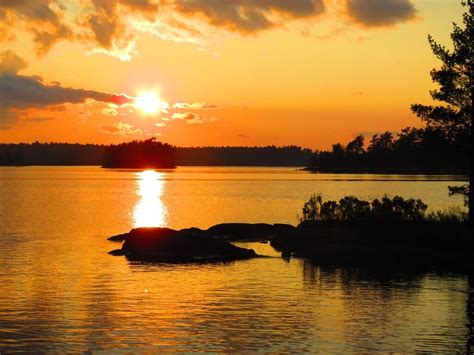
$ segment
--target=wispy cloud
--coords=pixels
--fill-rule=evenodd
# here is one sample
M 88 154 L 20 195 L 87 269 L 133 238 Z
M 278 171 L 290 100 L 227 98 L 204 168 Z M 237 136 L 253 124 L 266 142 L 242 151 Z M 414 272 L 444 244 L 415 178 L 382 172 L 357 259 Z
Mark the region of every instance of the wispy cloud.
M 109 133 L 115 134 L 119 134 L 124 136 L 137 135 L 142 135 L 143 131 L 137 128 L 130 124 L 121 122 L 115 123 L 117 124 L 106 126 L 102 126 L 103 130 Z
M 217 109 L 220 108 L 216 105 L 206 103 L 200 102 L 202 103 L 186 103 L 178 102 L 173 105 L 173 108 L 178 109 L 192 109 L 196 110 L 207 109 Z
M 191 112 L 187 112 L 183 113 L 175 113 L 170 117 L 165 117 L 161 119 L 164 121 L 180 120 L 184 121 L 189 124 L 207 124 L 212 123 L 216 121 L 216 118 L 202 117 L 195 113 Z

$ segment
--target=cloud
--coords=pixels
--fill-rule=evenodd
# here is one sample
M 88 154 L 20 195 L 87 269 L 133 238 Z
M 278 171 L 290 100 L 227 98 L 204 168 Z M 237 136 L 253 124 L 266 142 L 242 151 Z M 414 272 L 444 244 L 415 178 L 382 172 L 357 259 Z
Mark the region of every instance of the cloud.
M 58 5 L 56 1 L 48 0 L 2 0 L 0 3 L 0 18 L 6 18 L 12 24 L 19 24 L 33 34 L 33 38 L 36 44 L 39 53 L 45 53 L 57 42 L 63 39 L 71 38 L 73 34 L 69 26 L 64 22 L 63 15 L 63 8 Z
M 157 2 L 150 0 L 85 0 L 70 2 L 65 2 L 57 0 L 0 0 L 0 40 L 8 38 L 11 28 L 23 29 L 33 34 L 33 38 L 39 54 L 45 53 L 61 40 L 70 40 L 98 47 L 93 53 L 103 52 L 117 57 L 123 60 L 130 60 L 135 48 L 136 35 L 130 32 L 124 19 L 130 16 L 140 16 L 151 20 L 158 7 Z M 3 26 L 3 22 L 8 22 L 8 26 Z
M 32 117 L 25 120 L 24 123 L 37 123 L 49 121 L 57 119 L 53 117 Z
M 207 124 L 215 122 L 217 120 L 214 118 L 205 118 L 201 117 L 195 113 L 189 112 L 185 112 L 187 113 L 175 113 L 169 118 L 162 118 L 162 120 L 167 121 L 176 120 L 180 120 L 184 121 L 189 124 Z
M 37 76 L 27 76 L 19 75 L 17 71 L 24 68 L 27 64 L 22 59 L 9 50 L 0 54 L 0 128 L 7 128 L 14 124 L 21 113 L 26 110 L 32 108 L 42 109 L 51 106 L 60 105 L 68 103 L 74 104 L 83 103 L 88 99 L 117 105 L 121 105 L 133 102 L 133 99 L 125 95 L 113 94 L 91 90 L 69 88 L 61 86 L 57 83 L 53 85 L 48 85 L 43 82 L 41 77 Z
M 147 16 L 152 16 L 158 9 L 158 5 L 152 1 L 146 0 L 92 0 L 92 9 L 86 16 L 84 25 L 92 31 L 96 42 L 106 49 L 110 49 L 117 45 L 117 39 L 125 38 L 125 42 L 132 37 L 127 32 L 126 26 L 122 20 L 123 16 L 123 12 L 129 12 L 138 13 Z
M 0 75 L 5 74 L 15 74 L 19 71 L 27 67 L 27 62 L 10 50 L 5 51 L 0 53 Z
M 76 104 L 85 102 L 87 99 L 120 105 L 133 101 L 125 95 L 119 95 L 89 90 L 68 88 L 57 85 L 46 85 L 42 83 L 42 78 L 35 76 L 25 76 L 5 73 L 0 78 L 0 96 L 1 98 L 0 105 L 17 109 L 36 108 L 42 108 L 47 106 L 58 105 L 66 103 Z
M 253 33 L 273 27 L 277 26 L 287 19 L 303 18 L 318 15 L 324 12 L 325 8 L 323 0 L 253 0 L 255 1 L 243 0 L 175 0 L 175 6 L 177 11 L 188 16 L 201 15 L 209 24 L 226 28 L 232 31 L 244 33 Z
M 241 33 L 254 33 L 277 26 L 282 26 L 284 22 L 290 19 L 306 18 L 324 13 L 324 0 L 147 0 L 86 0 L 67 2 L 56 0 L 0 0 L 0 40 L 8 38 L 7 32 L 12 28 L 27 30 L 32 34 L 39 53 L 45 53 L 60 40 L 69 40 L 82 43 L 89 47 L 88 53 L 104 53 L 118 58 L 123 61 L 129 61 L 136 53 L 136 42 L 139 34 L 145 32 L 166 40 L 182 43 L 193 43 L 201 49 L 205 46 L 205 24 Z
M 100 111 L 102 115 L 109 116 L 116 116 L 118 115 L 118 111 L 115 108 L 111 107 L 108 107 L 104 108 Z
M 140 135 L 144 133 L 139 129 L 135 127 L 130 124 L 121 122 L 118 122 L 117 124 L 110 126 L 102 126 L 102 129 L 107 132 L 115 134 L 118 134 L 126 136 L 133 135 Z
M 65 40 L 81 43 L 89 54 L 103 53 L 127 62 L 138 54 L 137 43 L 140 34 L 147 33 L 167 41 L 192 44 L 201 49 L 206 48 L 207 42 L 213 35 L 215 27 L 244 35 L 253 35 L 265 30 L 284 27 L 291 20 L 296 21 L 316 18 L 323 13 L 338 17 L 337 21 L 345 24 L 348 15 L 352 22 L 367 27 L 386 26 L 413 19 L 417 13 L 412 0 L 79 0 L 73 1 L 51 0 L 0 0 L 0 41 L 11 39 L 15 30 L 19 29 L 31 32 L 39 54 L 44 54 L 60 41 Z M 331 11 L 332 7 L 340 10 Z
M 179 102 L 173 105 L 174 110 L 175 109 L 192 109 L 196 110 L 203 109 L 218 109 L 219 107 L 215 105 L 211 104 L 203 103 L 181 103 Z
M 350 18 L 358 24 L 369 27 L 388 26 L 396 25 L 397 23 L 407 21 L 416 18 L 417 11 L 411 0 L 346 0 L 347 12 Z
M 178 18 L 169 13 L 159 13 L 153 21 L 145 21 L 138 19 L 131 19 L 131 27 L 140 33 L 147 33 L 155 36 L 163 40 L 178 43 L 187 43 L 195 45 L 200 49 L 204 49 L 206 42 L 204 38 L 208 35 L 204 30 L 199 22 L 189 18 Z

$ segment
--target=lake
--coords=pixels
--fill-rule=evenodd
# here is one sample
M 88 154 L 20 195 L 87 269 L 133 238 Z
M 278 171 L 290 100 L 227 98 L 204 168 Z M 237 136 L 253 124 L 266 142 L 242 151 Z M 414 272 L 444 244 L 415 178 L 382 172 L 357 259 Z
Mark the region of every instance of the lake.
M 284 261 L 268 244 L 252 243 L 245 245 L 271 257 L 224 264 L 184 264 L 178 265 L 131 263 L 122 257 L 111 257 L 107 252 L 118 247 L 105 238 L 140 226 L 205 227 L 224 222 L 298 223 L 297 215 L 311 193 L 322 193 L 326 199 L 337 199 L 349 194 L 365 199 L 381 197 L 385 194 L 420 198 L 434 210 L 462 207 L 462 198 L 448 197 L 447 186 L 462 184 L 465 178 L 458 176 L 384 175 L 358 174 L 313 174 L 293 168 L 181 167 L 174 170 L 154 171 L 105 170 L 98 167 L 8 167 L 0 170 L 0 351 L 55 351 L 68 352 L 110 350 L 149 351 L 250 351 L 255 350 L 305 352 L 429 351 L 436 352 L 472 352 L 473 298 L 473 278 L 463 274 L 432 272 L 397 273 L 384 270 L 365 270 L 317 266 L 303 260 Z

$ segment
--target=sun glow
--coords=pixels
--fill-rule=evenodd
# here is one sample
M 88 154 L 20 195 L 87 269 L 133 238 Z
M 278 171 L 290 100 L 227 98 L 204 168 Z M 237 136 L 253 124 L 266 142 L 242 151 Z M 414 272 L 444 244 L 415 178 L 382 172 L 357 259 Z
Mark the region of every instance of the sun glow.
M 148 114 L 155 114 L 159 112 L 167 109 L 168 105 L 167 103 L 161 100 L 156 92 L 144 92 L 137 97 L 135 101 L 135 106 L 140 109 L 143 113 Z
M 137 191 L 140 198 L 134 209 L 133 213 L 134 225 L 136 228 L 141 227 L 163 227 L 165 223 L 167 211 L 161 199 L 163 193 L 165 181 L 163 179 L 163 174 L 152 170 L 149 170 L 138 173 L 138 189 Z

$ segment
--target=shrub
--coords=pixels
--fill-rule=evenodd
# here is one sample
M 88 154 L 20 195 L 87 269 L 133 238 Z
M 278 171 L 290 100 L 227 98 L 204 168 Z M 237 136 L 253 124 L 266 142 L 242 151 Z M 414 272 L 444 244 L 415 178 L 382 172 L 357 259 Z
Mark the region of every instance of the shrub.
M 380 200 L 375 198 L 372 202 L 361 200 L 353 196 L 347 196 L 337 201 L 323 201 L 322 194 L 313 194 L 308 201 L 304 204 L 300 221 L 366 221 L 370 220 L 385 221 L 421 221 L 425 219 L 425 213 L 428 206 L 419 199 L 405 199 L 399 196 L 392 198 L 385 196 Z
M 451 207 L 444 211 L 439 211 L 431 213 L 426 217 L 428 221 L 459 223 L 463 223 L 468 221 L 468 213 L 462 210 L 458 207 Z

